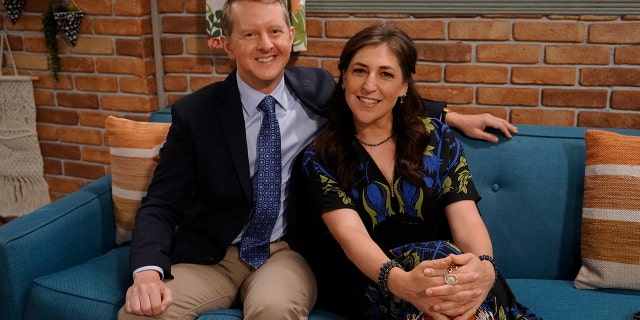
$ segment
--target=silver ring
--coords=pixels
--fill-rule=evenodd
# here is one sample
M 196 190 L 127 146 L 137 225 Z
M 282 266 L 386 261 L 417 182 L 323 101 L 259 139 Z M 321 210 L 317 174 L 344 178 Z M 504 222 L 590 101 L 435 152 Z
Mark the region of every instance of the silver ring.
M 457 275 L 456 275 L 451 272 L 455 269 L 453 267 L 449 267 L 447 270 L 448 274 L 447 274 L 444 276 L 444 280 L 445 284 L 451 285 L 455 285 L 458 281 L 458 279 Z M 455 268 L 457 269 L 457 265 Z

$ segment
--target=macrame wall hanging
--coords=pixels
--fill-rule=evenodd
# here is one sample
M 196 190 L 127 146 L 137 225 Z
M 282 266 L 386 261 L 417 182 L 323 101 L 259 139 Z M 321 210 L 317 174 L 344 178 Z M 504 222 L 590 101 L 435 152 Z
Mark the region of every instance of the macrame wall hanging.
M 8 75 L 0 74 L 0 217 L 10 217 L 21 216 L 50 202 L 48 186 L 44 178 L 43 162 L 36 129 L 36 111 L 33 90 L 32 77 L 18 75 L 5 31 L 0 31 L 0 67 L 4 56 L 5 45 L 13 67 L 14 75 Z

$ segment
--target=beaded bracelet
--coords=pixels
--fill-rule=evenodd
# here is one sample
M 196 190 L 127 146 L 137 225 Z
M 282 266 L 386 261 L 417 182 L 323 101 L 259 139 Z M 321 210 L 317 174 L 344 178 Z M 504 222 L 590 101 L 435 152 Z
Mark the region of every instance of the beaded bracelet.
M 391 294 L 387 286 L 387 281 L 389 273 L 392 268 L 397 267 L 403 270 L 405 269 L 401 264 L 394 260 L 390 260 L 381 265 L 380 272 L 378 278 L 378 285 L 380 289 L 384 296 L 389 297 Z
M 479 255 L 479 260 L 484 261 L 488 261 L 492 264 L 494 268 L 496 280 L 498 277 L 498 272 L 495 261 L 494 260 L 490 255 L 481 255 L 480 257 Z

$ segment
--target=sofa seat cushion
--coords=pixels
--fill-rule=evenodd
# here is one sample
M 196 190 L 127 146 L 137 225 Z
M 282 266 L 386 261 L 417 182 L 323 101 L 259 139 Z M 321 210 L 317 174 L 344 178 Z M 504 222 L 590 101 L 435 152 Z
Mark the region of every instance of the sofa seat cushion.
M 28 298 L 24 319 L 115 319 L 118 311 L 124 303 L 124 294 L 130 285 L 130 278 L 127 270 L 128 266 L 129 246 L 124 246 L 115 249 L 103 255 L 84 263 L 65 270 L 35 279 Z
M 210 312 L 205 313 L 199 316 L 196 320 L 242 320 L 243 316 L 242 311 L 238 309 L 229 309 L 225 310 L 221 310 Z M 345 319 L 337 315 L 331 313 L 324 310 L 319 310 L 315 309 L 317 310 L 313 310 L 308 318 L 310 320 L 345 320 Z
M 598 320 L 607 319 L 629 320 L 635 312 L 640 311 L 640 291 L 615 289 L 581 290 L 575 288 L 572 280 L 513 279 L 509 279 L 508 282 L 519 302 L 526 306 L 543 319 L 557 319 L 560 314 L 566 319 Z

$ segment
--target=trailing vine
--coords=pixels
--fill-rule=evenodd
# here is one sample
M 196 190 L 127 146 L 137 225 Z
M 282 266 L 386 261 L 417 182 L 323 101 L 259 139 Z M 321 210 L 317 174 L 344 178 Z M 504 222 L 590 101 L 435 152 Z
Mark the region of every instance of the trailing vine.
M 55 81 L 59 80 L 58 74 L 61 70 L 59 54 L 59 48 L 57 40 L 58 25 L 55 20 L 54 13 L 59 11 L 62 7 L 64 11 L 64 6 L 58 4 L 57 1 L 51 1 L 47 11 L 43 13 L 42 23 L 43 27 L 45 42 L 49 55 L 49 69 L 53 74 Z

